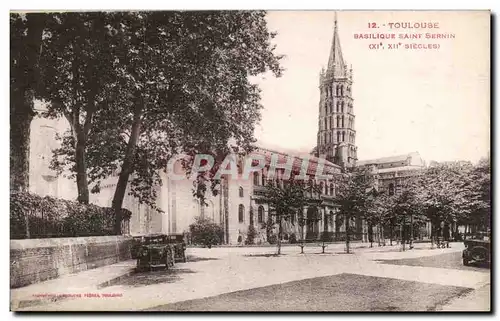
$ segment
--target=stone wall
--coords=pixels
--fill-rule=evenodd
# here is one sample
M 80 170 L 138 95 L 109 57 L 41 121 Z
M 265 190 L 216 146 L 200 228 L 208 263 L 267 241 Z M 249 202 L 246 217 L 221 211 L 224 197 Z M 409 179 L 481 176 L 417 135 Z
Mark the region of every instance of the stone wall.
M 11 288 L 15 288 L 59 277 L 68 274 L 95 268 L 116 263 L 120 261 L 130 259 L 130 252 L 131 238 L 123 236 L 103 236 L 97 237 L 59 238 L 38 239 L 10 240 L 10 282 Z

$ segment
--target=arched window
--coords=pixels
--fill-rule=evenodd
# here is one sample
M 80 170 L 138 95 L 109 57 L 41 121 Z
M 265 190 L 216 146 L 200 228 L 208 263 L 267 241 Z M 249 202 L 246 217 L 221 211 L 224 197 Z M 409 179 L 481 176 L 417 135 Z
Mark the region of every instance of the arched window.
M 253 182 L 254 186 L 258 186 L 259 184 L 259 174 L 258 172 L 254 172 L 253 175 Z
M 340 142 L 340 132 L 337 131 L 337 142 Z
M 330 194 L 331 196 L 335 196 L 334 184 L 332 183 L 330 186 Z
M 342 132 L 342 141 L 345 142 L 345 132 L 346 131 Z
M 344 116 L 342 116 L 342 129 L 344 126 Z
M 324 121 L 324 129 L 327 129 L 327 118 L 325 118 Z
M 340 128 L 341 127 L 340 124 L 340 116 L 337 116 L 337 127 Z
M 239 223 L 243 223 L 244 221 L 244 205 L 240 204 L 238 210 L 238 215 Z
M 391 183 L 389 185 L 389 194 L 390 196 L 394 195 L 395 190 L 394 189 L 394 185 L 395 184 Z
M 337 101 L 336 104 L 336 111 L 338 114 L 339 110 L 339 101 Z
M 344 113 L 344 101 L 342 101 L 341 104 L 341 113 Z
M 340 87 L 340 96 L 343 96 L 344 94 L 344 87 L 342 84 Z
M 263 223 L 264 221 L 264 208 L 262 205 L 258 207 L 258 223 Z
M 339 87 L 337 84 L 336 89 L 336 96 L 339 96 Z
M 261 176 L 261 185 L 264 186 L 265 184 L 265 178 L 264 171 L 262 171 Z
M 244 197 L 244 195 L 243 188 L 241 187 L 239 187 L 239 197 Z

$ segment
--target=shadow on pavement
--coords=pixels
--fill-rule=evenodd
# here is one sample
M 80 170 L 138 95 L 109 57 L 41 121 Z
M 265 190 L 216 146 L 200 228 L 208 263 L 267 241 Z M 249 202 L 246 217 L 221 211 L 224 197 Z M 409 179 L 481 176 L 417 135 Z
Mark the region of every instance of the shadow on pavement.
M 280 254 L 280 255 L 273 253 L 269 254 L 252 254 L 242 255 L 245 257 L 279 257 L 287 255 L 285 254 Z
M 375 261 L 382 264 L 401 265 L 412 266 L 431 267 L 440 268 L 461 270 L 465 270 L 489 273 L 490 272 L 490 268 L 489 264 L 485 265 L 482 265 L 471 263 L 467 266 L 463 265 L 461 252 L 456 252 L 452 253 L 447 253 L 430 256 L 416 258 L 402 259 L 380 260 Z
M 193 262 L 204 261 L 219 260 L 219 258 L 204 257 L 200 257 L 192 255 L 187 255 L 187 262 Z
M 172 283 L 181 280 L 181 274 L 191 274 L 196 272 L 190 269 L 181 269 L 183 268 L 176 269 L 172 269 L 166 270 L 162 268 L 155 268 L 148 271 L 140 272 L 136 272 L 126 275 L 119 277 L 108 282 L 100 288 L 105 288 L 111 286 L 121 286 L 138 287 L 145 286 L 162 283 Z

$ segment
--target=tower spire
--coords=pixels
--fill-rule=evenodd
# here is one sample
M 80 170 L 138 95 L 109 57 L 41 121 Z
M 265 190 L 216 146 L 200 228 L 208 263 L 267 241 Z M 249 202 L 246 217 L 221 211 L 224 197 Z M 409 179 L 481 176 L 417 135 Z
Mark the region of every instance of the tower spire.
M 327 71 L 332 74 L 336 77 L 345 77 L 346 66 L 344 61 L 339 39 L 338 30 L 337 13 L 335 10 L 334 15 L 334 26 L 332 44 L 328 64 Z

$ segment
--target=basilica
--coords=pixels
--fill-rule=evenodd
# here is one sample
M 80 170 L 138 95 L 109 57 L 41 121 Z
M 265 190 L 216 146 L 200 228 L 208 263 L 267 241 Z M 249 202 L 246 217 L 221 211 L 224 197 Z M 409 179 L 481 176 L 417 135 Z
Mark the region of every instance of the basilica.
M 223 179 L 217 196 L 209 195 L 203 205 L 192 194 L 193 182 L 187 178 L 183 180 L 175 180 L 166 173 L 162 173 L 163 185 L 158 187 L 157 204 L 165 213 L 158 213 L 130 196 L 126 197 L 123 206 L 131 211 L 130 234 L 137 235 L 152 233 L 188 233 L 190 224 L 199 216 L 209 218 L 224 228 L 224 244 L 243 244 L 247 237 L 250 226 L 254 227 L 257 234 L 253 241 L 258 244 L 268 242 L 268 231 L 265 226 L 271 218 L 269 206 L 260 199 L 266 184 L 279 184 L 279 173 L 277 181 L 267 179 L 271 155 L 277 155 L 285 162 L 291 159 L 295 162 L 308 158 L 309 164 L 306 170 L 307 177 L 320 187 L 318 192 L 311 193 L 309 206 L 302 209 L 303 213 L 294 213 L 282 228 L 284 241 L 295 239 L 319 239 L 327 235 L 333 240 L 342 240 L 345 236 L 346 221 L 338 213 L 338 206 L 335 202 L 336 188 L 335 175 L 320 180 L 316 180 L 316 168 L 320 162 L 330 174 L 341 173 L 343 168 L 357 166 L 369 166 L 376 176 L 378 186 L 393 193 L 398 193 L 401 179 L 422 168 L 424 164 L 418 153 L 358 162 L 357 155 L 354 102 L 352 97 L 353 71 L 344 60 L 338 33 L 337 21 L 335 20 L 331 48 L 326 69 L 321 71 L 319 79 L 320 99 L 318 109 L 318 122 L 317 143 L 311 154 L 288 153 L 257 147 L 254 152 L 266 160 L 265 167 L 244 179 Z M 65 129 L 64 120 L 35 119 L 32 124 L 30 179 L 30 192 L 68 199 L 76 199 L 76 183 L 50 170 L 49 166 L 52 150 L 57 148 L 56 135 Z M 118 177 L 109 177 L 102 185 L 100 193 L 91 195 L 91 202 L 101 206 L 110 206 Z M 355 226 L 353 238 L 367 242 L 367 227 L 360 218 L 351 223 Z M 299 214 L 308 219 L 305 227 L 297 224 Z

